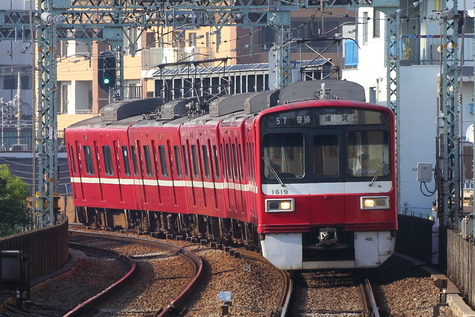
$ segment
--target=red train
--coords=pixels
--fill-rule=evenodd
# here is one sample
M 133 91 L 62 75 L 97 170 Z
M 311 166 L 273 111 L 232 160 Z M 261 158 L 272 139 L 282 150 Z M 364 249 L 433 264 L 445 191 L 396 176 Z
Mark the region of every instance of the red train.
M 65 134 L 75 206 L 79 222 L 98 227 L 116 229 L 136 229 L 146 232 L 214 240 L 223 243 L 235 243 L 258 249 L 278 268 L 292 270 L 330 268 L 365 268 L 378 267 L 394 253 L 397 224 L 395 137 L 394 116 L 388 108 L 362 102 L 365 94 L 361 86 L 344 81 L 295 83 L 281 90 L 221 97 L 212 101 L 208 106 L 194 98 L 164 102 L 159 97 L 109 105 L 103 109 L 100 116 L 77 123 L 66 129 Z

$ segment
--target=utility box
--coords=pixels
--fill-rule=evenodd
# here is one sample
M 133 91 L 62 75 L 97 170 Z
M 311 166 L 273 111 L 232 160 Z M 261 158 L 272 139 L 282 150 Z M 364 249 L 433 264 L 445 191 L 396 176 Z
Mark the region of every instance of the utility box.
M 422 182 L 431 182 L 432 180 L 432 164 L 430 163 L 417 163 L 417 181 Z

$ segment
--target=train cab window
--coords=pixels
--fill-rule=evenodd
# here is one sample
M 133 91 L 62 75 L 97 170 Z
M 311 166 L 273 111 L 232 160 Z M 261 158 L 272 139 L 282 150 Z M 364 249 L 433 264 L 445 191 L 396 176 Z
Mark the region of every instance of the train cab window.
M 86 173 L 89 175 L 94 175 L 94 168 L 92 156 L 91 147 L 89 146 L 84 146 L 84 152 L 86 167 Z
M 130 176 L 131 174 L 130 168 L 130 164 L 128 150 L 127 146 L 123 146 L 121 147 L 122 151 L 122 155 L 124 163 L 124 173 L 126 176 Z
M 114 174 L 112 162 L 112 159 L 110 146 L 102 146 L 103 158 L 104 156 L 105 171 L 106 175 L 111 176 L 115 175 Z
M 209 157 L 208 150 L 206 145 L 202 145 L 202 149 L 203 161 L 205 176 L 206 178 L 210 178 L 210 170 Z
M 187 178 L 189 174 L 188 163 L 187 157 L 188 159 L 187 151 L 185 145 L 182 145 L 183 159 L 184 161 L 185 175 Z
M 151 159 L 150 152 L 150 147 L 147 145 L 145 145 L 144 147 L 143 145 L 145 163 L 146 165 L 146 170 L 147 176 L 153 176 L 153 172 Z
M 301 133 L 271 133 L 264 135 L 263 144 L 264 175 L 266 179 L 275 180 L 276 178 L 274 174 L 275 173 L 282 179 L 300 179 L 304 177 L 305 173 L 305 163 L 304 138 Z
M 177 174 L 178 178 L 182 178 L 182 172 L 180 156 L 180 151 L 178 146 L 174 146 L 175 162 Z
M 135 146 L 131 146 L 131 152 L 132 160 L 134 168 L 134 175 L 137 176 L 138 176 L 139 172 L 138 168 L 138 164 L 136 152 L 136 148 Z
M 195 178 L 198 178 L 199 176 L 199 170 L 198 157 L 196 145 L 191 145 L 192 157 L 193 173 Z
M 338 141 L 338 137 L 335 135 L 316 135 L 313 140 L 314 153 L 313 166 L 313 171 L 316 176 L 337 176 L 339 173 L 339 160 Z
M 348 134 L 348 146 L 347 151 L 348 155 L 347 160 L 348 168 L 348 172 L 351 176 L 358 177 L 363 177 L 386 176 L 390 175 L 389 163 L 389 137 L 387 131 L 354 131 Z
M 166 151 L 164 146 L 162 145 L 161 144 L 158 148 L 159 152 L 160 163 L 161 167 L 161 172 L 163 177 L 168 177 L 168 168 L 167 164 Z
M 214 157 L 215 171 L 216 179 L 219 179 L 220 177 L 220 172 L 218 156 L 218 150 L 216 145 L 213 145 L 213 153 Z

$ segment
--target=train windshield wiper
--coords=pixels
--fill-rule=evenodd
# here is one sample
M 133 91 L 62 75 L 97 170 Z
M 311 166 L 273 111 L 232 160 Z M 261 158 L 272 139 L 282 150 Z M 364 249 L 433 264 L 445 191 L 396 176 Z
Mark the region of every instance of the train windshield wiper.
M 285 185 L 282 180 L 278 175 L 274 168 L 271 165 L 263 156 L 262 158 L 263 160 L 266 165 L 272 173 L 276 179 L 280 184 L 283 187 L 285 187 Z
M 382 170 L 384 163 L 384 161 L 382 161 L 379 165 L 379 166 L 372 179 L 369 185 L 370 187 L 373 186 L 374 183 L 377 179 L 379 175 Z

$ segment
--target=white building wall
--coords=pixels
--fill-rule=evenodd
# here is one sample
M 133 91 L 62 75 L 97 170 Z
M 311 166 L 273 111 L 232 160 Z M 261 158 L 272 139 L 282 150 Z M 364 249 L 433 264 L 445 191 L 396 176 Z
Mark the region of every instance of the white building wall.
M 385 61 L 386 57 L 385 52 L 385 31 L 384 14 L 381 14 L 381 20 L 373 20 L 373 9 L 368 7 L 360 9 L 358 13 L 360 23 L 368 23 L 367 27 L 369 34 L 367 35 L 368 41 L 364 44 L 363 37 L 363 24 L 359 24 L 355 27 L 359 28 L 357 32 L 358 37 L 357 42 L 359 46 L 358 55 L 358 64 L 357 68 L 351 69 L 344 69 L 342 73 L 342 79 L 356 82 L 360 84 L 365 88 L 366 100 L 369 101 L 370 89 L 372 86 L 376 91 L 376 103 L 386 103 L 386 76 Z M 373 23 L 380 23 L 380 37 L 374 37 L 372 33 L 373 27 Z M 370 20 L 364 21 L 361 18 L 366 11 Z
M 437 79 L 440 68 L 436 66 L 417 66 L 400 67 L 400 108 L 399 112 L 400 124 L 400 129 L 398 133 L 400 148 L 399 156 L 400 178 L 400 203 L 401 213 L 425 217 L 431 214 L 432 203 L 437 199 L 434 195 L 428 197 L 421 192 L 422 189 L 425 194 L 429 194 L 424 186 L 419 183 L 416 178 L 416 173 L 413 169 L 417 167 L 417 163 L 431 163 L 435 169 L 435 162 L 438 106 L 437 93 Z M 433 177 L 431 182 L 426 184 L 429 190 L 434 191 L 435 187 L 435 181 Z
M 398 162 L 400 169 L 400 191 L 399 212 L 424 217 L 431 215 L 432 203 L 436 200 L 435 196 L 426 197 L 427 191 L 421 192 L 420 185 L 416 178 L 416 172 L 412 169 L 417 167 L 417 163 L 430 163 L 435 167 L 437 108 L 437 77 L 440 70 L 439 65 L 418 66 L 401 66 L 399 82 L 400 104 L 399 116 L 400 120 L 400 130 L 398 134 L 400 149 L 398 157 Z M 366 93 L 366 98 L 369 102 L 370 90 L 374 88 L 376 95 L 376 104 L 387 105 L 387 71 L 385 65 L 386 58 L 385 35 L 386 28 L 384 14 L 381 15 L 381 33 L 379 38 L 374 38 L 372 32 L 373 28 L 372 23 L 379 23 L 373 19 L 373 8 L 360 8 L 358 13 L 359 21 L 368 24 L 367 42 L 363 44 L 363 24 L 358 25 L 358 32 L 359 58 L 357 68 L 343 70 L 343 79 L 354 81 L 364 86 Z M 433 191 L 435 187 L 435 182 L 433 178 L 432 182 L 426 184 L 429 190 Z M 363 12 L 367 12 L 369 20 L 365 22 L 361 19 Z M 427 29 L 432 30 L 432 26 Z

